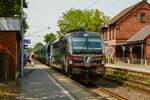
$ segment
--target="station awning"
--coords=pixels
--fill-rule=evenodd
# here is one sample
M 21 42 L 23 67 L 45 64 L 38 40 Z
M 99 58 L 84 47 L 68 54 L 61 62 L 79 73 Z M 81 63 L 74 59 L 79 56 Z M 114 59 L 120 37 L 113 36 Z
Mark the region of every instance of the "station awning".
M 20 31 L 20 20 L 18 18 L 4 17 L 0 17 L 0 31 Z
M 138 32 L 126 41 L 128 42 L 126 43 L 135 42 L 142 41 L 147 38 L 150 34 L 150 25 L 148 25 L 143 28 Z

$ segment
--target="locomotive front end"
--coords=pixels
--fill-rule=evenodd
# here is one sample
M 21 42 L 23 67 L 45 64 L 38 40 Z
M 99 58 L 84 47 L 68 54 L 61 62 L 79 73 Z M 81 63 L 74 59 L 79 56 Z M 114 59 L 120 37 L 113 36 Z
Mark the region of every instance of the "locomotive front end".
M 83 33 L 83 34 L 79 36 L 77 35 L 76 34 L 73 38 L 72 36 L 72 55 L 68 56 L 67 61 L 68 59 L 68 63 L 71 68 L 71 73 L 74 75 L 89 76 L 93 76 L 99 74 L 103 74 L 104 72 L 104 64 L 102 63 L 103 61 L 102 62 L 103 56 L 103 46 L 102 41 L 98 33 L 90 33 L 92 34 L 87 33 Z

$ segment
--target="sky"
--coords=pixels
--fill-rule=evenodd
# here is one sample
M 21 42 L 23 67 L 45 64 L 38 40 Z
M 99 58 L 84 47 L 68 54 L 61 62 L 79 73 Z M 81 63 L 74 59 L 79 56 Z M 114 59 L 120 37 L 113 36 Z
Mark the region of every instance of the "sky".
M 59 29 L 57 23 L 58 19 L 62 17 L 62 13 L 63 13 L 72 8 L 89 9 L 98 9 L 104 12 L 104 14 L 111 17 L 111 18 L 117 14 L 122 10 L 138 2 L 143 1 L 141 0 L 27 0 L 28 4 L 28 8 L 26 9 L 24 9 L 27 14 L 27 22 L 29 26 L 29 28 L 26 33 L 25 38 L 31 40 L 31 45 L 30 43 L 29 47 L 33 47 L 37 42 L 41 42 L 44 43 L 44 35 L 49 33 L 58 31 Z M 150 3 L 150 0 L 147 1 Z M 94 3 L 95 2 L 97 3 Z

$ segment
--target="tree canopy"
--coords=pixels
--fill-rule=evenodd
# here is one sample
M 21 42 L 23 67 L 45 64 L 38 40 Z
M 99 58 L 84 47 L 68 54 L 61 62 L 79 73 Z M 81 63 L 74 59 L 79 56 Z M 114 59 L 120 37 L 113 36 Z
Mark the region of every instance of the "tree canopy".
M 21 16 L 21 0 L 0 0 L 0 17 L 15 17 L 20 18 Z M 23 26 L 26 32 L 26 29 L 28 29 L 28 26 L 26 22 L 26 19 L 24 19 L 23 22 Z M 26 0 L 23 0 L 23 7 L 26 8 L 27 8 L 27 5 Z M 24 11 L 24 15 L 27 15 L 25 13 Z
M 35 44 L 34 49 L 35 50 L 39 49 L 39 48 L 43 47 L 43 44 L 40 42 L 39 42 Z
M 51 34 L 46 34 L 44 37 L 44 42 L 47 43 L 50 41 L 52 42 L 56 40 L 56 35 L 53 33 L 49 33 Z
M 27 52 L 29 53 L 33 51 L 34 49 L 32 47 L 28 47 L 30 48 L 27 48 Z
M 0 0 L 0 16 L 3 17 L 20 17 L 21 13 L 21 9 L 20 11 L 21 7 L 21 0 Z M 23 0 L 24 4 L 24 6 L 23 4 L 24 8 L 27 8 L 27 5 L 26 0 Z
M 85 29 L 85 31 L 88 31 L 101 32 L 101 31 L 100 27 L 105 23 L 108 21 L 109 17 L 104 15 L 104 13 L 103 12 L 98 10 L 99 9 L 92 10 L 94 9 L 88 10 L 75 9 L 71 9 L 65 13 L 63 13 L 63 16 L 58 20 L 58 24 L 60 28 L 60 30 L 62 34 L 63 35 L 64 35 L 72 30 L 77 30 L 81 28 L 81 27 Z

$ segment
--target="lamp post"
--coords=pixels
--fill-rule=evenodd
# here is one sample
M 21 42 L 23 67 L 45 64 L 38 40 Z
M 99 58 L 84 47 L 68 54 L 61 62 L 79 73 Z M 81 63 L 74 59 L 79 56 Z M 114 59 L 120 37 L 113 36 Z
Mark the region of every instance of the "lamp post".
M 24 69 L 24 34 L 23 21 L 23 14 L 24 16 L 23 11 L 23 0 L 21 0 L 21 21 L 20 25 L 21 23 L 21 28 L 22 40 L 21 45 L 22 43 L 21 47 L 22 46 L 21 59 L 21 77 L 25 76 L 23 75 Z

